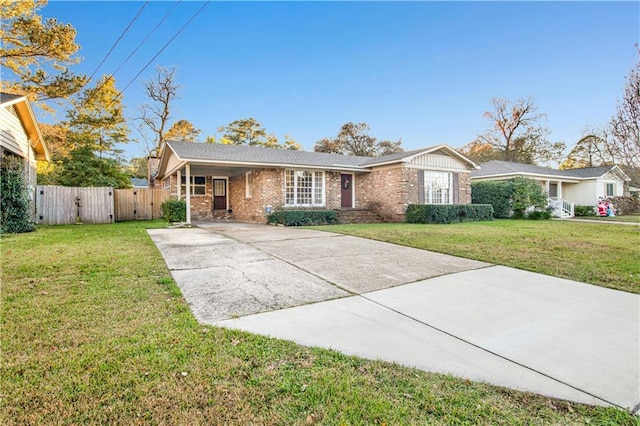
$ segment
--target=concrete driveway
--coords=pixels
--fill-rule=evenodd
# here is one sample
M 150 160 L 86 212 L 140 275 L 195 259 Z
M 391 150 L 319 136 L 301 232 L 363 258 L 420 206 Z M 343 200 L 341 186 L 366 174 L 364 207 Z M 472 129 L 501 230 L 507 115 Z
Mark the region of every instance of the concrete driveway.
M 395 245 L 325 232 L 242 223 L 220 222 L 199 224 L 200 228 L 148 230 L 197 318 L 202 323 L 234 328 L 369 358 L 386 360 L 430 371 L 438 372 L 590 404 L 613 405 L 640 412 L 640 296 L 519 270 Z

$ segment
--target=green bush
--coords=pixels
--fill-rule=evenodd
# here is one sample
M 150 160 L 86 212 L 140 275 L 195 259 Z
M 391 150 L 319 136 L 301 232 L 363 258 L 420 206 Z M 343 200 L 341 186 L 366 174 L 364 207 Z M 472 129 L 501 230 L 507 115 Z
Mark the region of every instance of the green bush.
M 495 218 L 509 218 L 512 214 L 512 198 L 511 200 L 512 190 L 511 183 L 508 181 L 484 181 L 480 182 L 473 182 L 471 186 L 472 188 L 472 204 L 490 204 L 493 208 L 493 214 Z
M 287 226 L 309 226 L 333 224 L 338 223 L 337 213 L 332 210 L 284 210 L 272 213 L 267 216 L 267 220 L 269 224 L 279 224 Z
M 169 222 L 186 222 L 186 202 L 183 200 L 179 200 L 171 199 L 163 202 L 161 207 L 163 218 Z
M 542 209 L 546 208 L 548 202 L 547 195 L 540 185 L 531 179 L 525 178 L 516 178 L 509 181 L 485 181 L 472 183 L 472 202 L 475 204 L 492 204 L 495 218 L 525 218 L 527 210 L 531 208 Z
M 551 214 L 552 213 L 547 210 L 536 210 L 529 212 L 526 217 L 527 219 L 534 220 L 547 220 L 551 218 Z
M 405 219 L 406 223 L 422 223 L 443 224 L 463 222 L 482 221 L 493 220 L 493 209 L 491 205 L 485 204 L 436 205 L 410 204 L 407 209 Z
M 595 206 L 591 205 L 575 205 L 574 208 L 574 213 L 576 217 L 596 216 L 596 210 Z
M 16 157 L 9 155 L 5 155 L 2 159 L 2 166 L 0 172 L 0 233 L 21 233 L 35 231 L 35 226 L 30 217 L 31 204 L 29 199 L 22 167 L 22 161 Z

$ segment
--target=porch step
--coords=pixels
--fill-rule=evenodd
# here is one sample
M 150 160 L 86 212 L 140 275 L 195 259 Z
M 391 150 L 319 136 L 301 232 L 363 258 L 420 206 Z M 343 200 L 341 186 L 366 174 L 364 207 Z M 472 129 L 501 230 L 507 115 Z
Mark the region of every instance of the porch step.
M 338 220 L 340 224 L 346 224 L 369 223 L 380 223 L 384 222 L 381 216 L 375 212 L 371 210 L 361 209 L 347 209 L 343 210 L 336 210 Z
M 229 213 L 225 211 L 214 211 L 213 214 L 213 220 L 218 221 L 232 221 L 233 219 L 233 213 Z

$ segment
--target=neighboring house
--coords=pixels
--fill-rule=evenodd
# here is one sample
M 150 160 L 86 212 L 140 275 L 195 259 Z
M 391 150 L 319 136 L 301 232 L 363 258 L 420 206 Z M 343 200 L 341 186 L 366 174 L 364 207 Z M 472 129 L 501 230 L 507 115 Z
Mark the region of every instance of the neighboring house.
M 231 214 L 235 220 L 264 222 L 269 212 L 284 209 L 333 209 L 337 210 L 366 209 L 373 210 L 389 221 L 402 221 L 408 205 L 412 203 L 463 204 L 471 202 L 470 173 L 477 165 L 450 147 L 443 145 L 375 158 L 246 146 L 169 141 L 160 159 L 155 185 L 170 189 L 174 196 L 188 200 L 187 219 L 208 220 Z
M 135 178 L 131 177 L 131 183 L 133 188 L 147 188 L 149 187 L 149 183 L 147 179 L 145 178 Z
M 596 205 L 599 199 L 624 195 L 624 182 L 630 180 L 618 165 L 587 168 L 560 170 L 534 165 L 495 160 L 490 162 L 480 164 L 480 169 L 471 172 L 471 181 L 502 180 L 508 180 L 518 177 L 530 178 L 538 182 L 548 194 L 550 206 L 554 207 L 554 214 L 559 217 L 573 217 L 575 205 Z
M 30 197 L 33 203 L 36 184 L 36 175 L 37 161 L 50 161 L 50 157 L 30 104 L 25 96 L 0 93 L 0 158 L 11 155 L 21 158 L 23 162 L 27 187 Z

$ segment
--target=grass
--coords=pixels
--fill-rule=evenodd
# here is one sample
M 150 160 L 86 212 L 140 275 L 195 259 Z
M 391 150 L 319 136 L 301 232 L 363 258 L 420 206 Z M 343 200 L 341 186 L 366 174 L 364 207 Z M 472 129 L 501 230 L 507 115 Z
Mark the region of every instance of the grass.
M 612 217 L 589 216 L 576 218 L 576 219 L 593 220 L 601 221 L 606 222 L 623 222 L 636 223 L 640 224 L 640 214 L 635 215 L 616 216 Z
M 640 226 L 619 225 L 563 221 L 497 220 L 489 222 L 476 222 L 445 225 L 389 224 L 339 225 L 317 229 L 363 237 L 512 267 L 640 294 Z
M 307 348 L 289 342 L 198 324 L 144 228 L 165 226 L 159 222 L 132 222 L 119 224 L 46 227 L 32 233 L 1 238 L 2 270 L 0 400 L 1 425 L 45 424 L 219 424 L 301 425 L 422 424 L 637 424 L 633 415 L 619 409 L 585 406 L 379 362 L 369 361 L 327 350 Z

